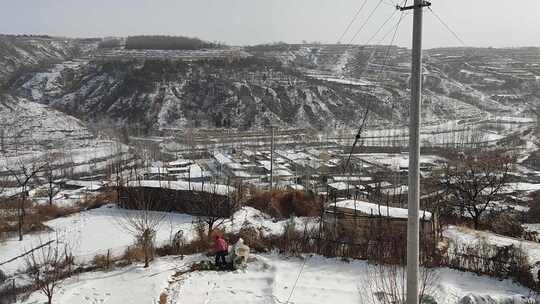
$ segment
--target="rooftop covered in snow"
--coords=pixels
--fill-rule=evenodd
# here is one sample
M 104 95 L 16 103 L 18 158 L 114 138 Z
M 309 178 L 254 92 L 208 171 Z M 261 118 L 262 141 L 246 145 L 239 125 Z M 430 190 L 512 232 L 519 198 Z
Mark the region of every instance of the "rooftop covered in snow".
M 404 208 L 390 207 L 385 206 L 367 202 L 359 200 L 343 200 L 331 205 L 340 208 L 355 210 L 355 209 L 359 212 L 367 214 L 379 215 L 385 217 L 398 218 L 403 219 L 407 219 L 408 215 L 408 210 Z M 431 220 L 431 213 L 423 210 L 419 210 L 419 215 L 420 219 Z
M 139 181 L 132 181 L 128 182 L 127 187 L 136 187 L 157 188 L 168 189 L 182 191 L 196 191 L 217 194 L 225 196 L 231 194 L 235 191 L 235 188 L 230 186 L 218 184 L 210 183 L 191 182 L 183 181 L 166 181 L 144 180 Z

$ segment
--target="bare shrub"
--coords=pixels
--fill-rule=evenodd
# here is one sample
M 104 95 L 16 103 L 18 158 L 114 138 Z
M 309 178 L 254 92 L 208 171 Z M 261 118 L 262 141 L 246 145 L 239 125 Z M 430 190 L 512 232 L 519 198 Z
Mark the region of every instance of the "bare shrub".
M 168 296 L 166 293 L 162 292 L 160 295 L 159 300 L 159 304 L 167 304 Z
M 200 226 L 202 224 L 206 226 L 207 238 L 210 239 L 215 229 L 219 229 L 223 224 L 230 220 L 234 213 L 238 208 L 238 202 L 230 197 L 219 193 L 217 184 L 211 184 L 207 186 L 209 190 L 201 201 L 194 205 L 194 209 L 193 213 L 197 216 L 197 221 Z M 198 236 L 202 238 L 202 235 Z
M 123 257 L 117 257 L 111 256 L 110 251 L 108 251 L 107 254 L 96 254 L 92 260 L 92 265 L 96 267 L 98 269 L 105 270 L 109 270 L 114 264 L 115 263 L 121 259 Z
M 46 221 L 48 220 L 66 216 L 77 212 L 78 210 L 75 208 L 64 207 L 64 208 L 56 206 L 57 205 L 38 205 L 33 208 L 36 214 L 40 216 L 42 221 Z
M 490 230 L 498 234 L 512 237 L 516 237 L 518 238 L 523 236 L 525 230 L 519 221 L 514 216 L 504 213 L 498 213 L 491 218 L 488 225 Z
M 121 258 L 121 261 L 127 264 L 131 264 L 135 262 L 143 262 L 145 259 L 143 249 L 138 246 L 128 246 L 125 250 Z
M 376 264 L 367 266 L 367 274 L 363 279 L 362 287 L 367 287 L 360 291 L 363 302 L 373 304 L 401 304 L 406 303 L 406 268 L 404 264 Z M 421 267 L 419 281 L 419 294 L 420 303 L 432 303 L 436 285 L 439 280 L 436 270 L 431 268 Z
M 73 258 L 69 244 L 59 240 L 55 240 L 49 244 L 38 249 L 30 252 L 25 258 L 27 269 L 27 273 L 36 289 L 37 289 L 46 296 L 48 300 L 48 304 L 51 304 L 54 295 L 58 287 L 62 282 L 65 279 L 70 276 L 72 270 Z
M 240 238 L 244 239 L 245 244 L 249 244 L 252 251 L 257 252 L 265 252 L 269 250 L 269 245 L 264 236 L 262 229 L 258 229 L 254 227 L 247 221 L 243 223 L 236 237 L 233 235 L 227 237 L 233 244 Z
M 299 216 L 316 216 L 320 214 L 320 205 L 313 195 L 301 191 L 287 190 L 274 190 L 271 192 L 256 192 L 245 204 L 268 214 L 276 218 L 288 218 L 292 215 Z
M 183 243 L 182 246 L 174 247 L 169 244 L 156 248 L 155 251 L 156 255 L 160 256 L 177 255 L 190 255 L 207 251 L 211 248 L 211 243 L 206 238 L 202 239 L 195 239 L 191 241 Z
M 532 199 L 531 200 L 530 208 L 526 215 L 526 221 L 530 223 L 536 223 L 540 222 L 540 203 L 536 203 L 540 201 L 540 191 L 534 191 L 528 196 Z
M 18 229 L 19 241 L 23 240 L 25 220 L 27 215 L 26 207 L 28 202 L 29 191 L 29 187 L 32 180 L 35 179 L 38 173 L 43 170 L 45 164 L 37 160 L 28 162 L 21 159 L 19 159 L 16 164 L 14 169 L 9 169 L 10 174 L 17 182 L 17 186 L 21 188 L 20 195 L 18 195 L 19 205 L 18 203 L 17 214 Z
M 107 190 L 96 195 L 85 197 L 84 199 L 77 203 L 77 207 L 81 210 L 88 210 L 95 209 L 107 204 L 113 203 L 117 201 L 117 197 L 118 195 L 116 191 L 111 190 Z
M 484 216 L 503 192 L 510 177 L 509 173 L 515 160 L 514 158 L 504 151 L 482 151 L 474 153 L 450 156 L 448 162 L 443 169 L 444 173 L 441 177 L 447 196 L 451 203 L 461 214 L 471 216 L 475 229 L 479 229 Z
M 475 244 L 467 245 L 450 242 L 448 252 L 448 266 L 455 269 L 477 273 L 505 279 L 510 278 L 534 290 L 538 290 L 537 284 L 534 280 L 531 271 L 532 267 L 529 263 L 527 255 L 522 248 L 513 245 L 505 246 L 498 246 L 490 244 L 486 240 L 481 240 Z
M 125 210 L 122 214 L 118 221 L 120 225 L 125 231 L 133 236 L 137 248 L 141 249 L 144 260 L 144 267 L 148 267 L 150 262 L 153 258 L 154 252 L 154 243 L 157 230 L 163 221 L 165 217 L 164 213 L 160 212 L 152 211 L 155 203 L 151 197 L 146 197 L 143 192 L 136 192 L 131 196 L 136 210 Z

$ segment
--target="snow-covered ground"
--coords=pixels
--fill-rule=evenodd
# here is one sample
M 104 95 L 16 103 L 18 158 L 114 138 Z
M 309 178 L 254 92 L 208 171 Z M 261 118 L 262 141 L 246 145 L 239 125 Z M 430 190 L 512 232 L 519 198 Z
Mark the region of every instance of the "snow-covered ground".
M 75 60 L 73 61 L 65 61 L 55 65 L 47 71 L 37 73 L 33 75 L 33 77 L 21 85 L 21 89 L 27 91 L 30 98 L 34 101 L 40 102 L 43 97 L 43 93 L 54 95 L 60 93 L 64 84 L 63 82 L 62 75 L 65 70 L 77 71 L 89 62 L 82 60 Z
M 183 270 L 194 261 L 200 260 L 203 256 L 189 256 L 183 260 L 178 257 L 160 258 L 147 269 L 134 265 L 108 272 L 90 272 L 68 279 L 63 285 L 56 296 L 55 303 L 157 303 L 160 293 L 166 292 L 170 304 L 189 303 L 286 303 L 289 298 L 289 303 L 368 303 L 374 288 L 369 287 L 368 280 L 374 281 L 381 274 L 376 267 L 364 261 L 344 261 L 315 256 L 304 259 L 269 255 L 254 255 L 255 259 L 250 262 L 246 271 L 226 272 L 216 272 L 210 271 L 189 273 L 180 278 L 172 277 L 176 271 Z M 47 222 L 54 232 L 28 235 L 22 243 L 12 239 L 0 245 L 0 262 L 15 256 L 44 240 L 60 235 L 64 239 L 71 240 L 75 247 L 75 255 L 79 261 L 87 261 L 99 253 L 105 253 L 109 249 L 116 253 L 120 253 L 133 242 L 132 236 L 123 229 L 119 219 L 126 211 L 110 206 Z M 476 300 L 483 298 L 491 303 L 524 303 L 524 297 L 531 293 L 528 289 L 507 280 L 502 281 L 492 278 L 442 268 L 435 271 L 437 279 L 433 284 L 431 292 L 439 304 L 456 303 L 463 297 L 475 295 Z M 517 244 L 525 249 L 532 262 L 540 259 L 540 244 L 522 241 L 489 233 L 466 230 L 451 226 L 444 233 L 446 237 L 468 244 L 484 239 L 491 243 L 502 245 Z M 248 224 L 269 234 L 281 233 L 287 221 L 273 221 L 271 217 L 252 208 L 244 207 L 233 216 L 234 220 L 222 227 L 229 231 L 238 231 L 243 225 Z M 191 216 L 180 214 L 168 214 L 157 234 L 157 242 L 167 242 L 180 228 L 188 240 L 194 236 Z M 9 274 L 21 267 L 25 261 L 18 260 L 1 267 Z M 35 293 L 22 303 L 41 303 L 44 298 L 41 294 Z M 295 225 L 316 224 L 307 218 L 296 218 Z M 298 277 L 298 281 L 293 293 L 292 288 Z
M 109 249 L 113 255 L 119 255 L 129 246 L 133 244 L 134 238 L 123 227 L 123 218 L 139 211 L 119 209 L 113 206 L 107 206 L 100 208 L 86 211 L 69 216 L 52 220 L 46 223 L 53 231 L 36 234 L 30 234 L 25 236 L 23 241 L 18 241 L 18 238 L 14 237 L 0 244 L 0 263 L 17 256 L 51 239 L 61 239 L 68 242 L 73 246 L 75 257 L 81 262 L 90 261 L 96 254 L 106 254 Z M 287 220 L 275 221 L 269 216 L 255 209 L 249 207 L 245 207 L 235 213 L 232 220 L 226 222 L 218 228 L 228 231 L 239 231 L 243 225 L 247 224 L 267 234 L 277 234 L 282 232 Z M 164 217 L 162 223 L 158 229 L 155 241 L 159 244 L 171 241 L 179 230 L 183 230 L 183 236 L 188 240 L 195 238 L 195 231 L 192 224 L 194 219 L 191 215 L 172 213 L 154 212 Z M 24 266 L 24 259 L 19 259 L 0 267 L 4 271 L 12 274 Z M 295 218 L 296 227 L 302 228 L 304 223 L 309 222 L 309 218 Z
M 285 258 L 277 256 L 256 256 L 256 261 L 250 264 L 246 272 L 228 272 L 224 273 L 208 272 L 198 272 L 189 274 L 186 280 L 179 287 L 180 291 L 171 299 L 171 303 L 332 303 L 370 303 L 372 289 L 367 285 L 367 280 L 373 280 L 378 272 L 375 267 L 363 261 L 342 262 L 336 259 L 328 259 L 321 257 L 308 257 L 304 265 L 304 260 L 297 258 Z M 471 293 L 483 296 L 488 296 L 499 300 L 517 298 L 516 295 L 528 295 L 529 290 L 507 281 L 502 281 L 446 269 L 439 269 L 435 272 L 438 279 L 432 286 L 433 294 L 438 303 L 455 303 L 461 298 Z M 293 288 L 298 277 L 298 281 L 293 292 Z
M 139 181 L 132 181 L 128 183 L 128 186 L 135 187 L 162 188 L 184 191 L 192 190 L 204 192 L 213 193 L 221 195 L 229 195 L 235 191 L 235 188 L 227 185 L 216 184 L 197 182 L 175 181 L 167 181 L 145 180 Z
M 21 243 L 16 237 L 0 244 L 0 261 L 5 261 L 37 246 L 42 242 L 58 238 L 71 243 L 74 248 L 74 255 L 81 261 L 89 261 L 97 254 L 106 254 L 109 249 L 114 254 L 121 254 L 125 248 L 133 243 L 133 238 L 122 226 L 122 219 L 124 215 L 134 211 L 127 211 L 114 208 L 108 208 L 104 207 L 53 220 L 45 223 L 54 231 L 27 235 Z M 157 234 L 158 243 L 169 239 L 180 229 L 191 229 L 192 216 L 180 214 L 168 214 Z M 24 259 L 20 259 L 2 266 L 4 271 L 12 273 L 24 266 Z
M 409 156 L 405 153 L 401 154 L 389 153 L 376 153 L 362 154 L 352 154 L 355 156 L 367 162 L 384 166 L 391 168 L 397 169 L 402 168 L 408 168 L 409 164 Z M 445 159 L 441 157 L 434 155 L 420 155 L 420 163 L 433 164 L 440 162 L 445 161 Z
M 246 271 L 222 272 L 208 271 L 192 272 L 176 278 L 172 277 L 176 270 L 185 270 L 187 265 L 202 258 L 201 256 L 190 256 L 183 259 L 176 257 L 160 258 L 147 269 L 135 265 L 113 271 L 87 273 L 67 280 L 61 288 L 55 298 L 55 303 L 61 304 L 82 303 L 107 303 L 112 304 L 135 303 L 157 303 L 161 293 L 167 294 L 168 303 L 173 304 L 188 303 L 192 304 L 203 303 L 320 303 L 371 303 L 372 293 L 381 290 L 375 286 L 371 288 L 367 282 L 381 276 L 378 268 L 363 261 L 352 261 L 348 262 L 316 256 L 304 258 L 288 258 L 276 255 L 254 255 L 254 259 L 249 263 Z M 462 298 L 468 296 L 494 300 L 487 303 L 525 303 L 525 298 L 530 294 L 529 290 L 507 280 L 502 281 L 483 276 L 446 269 L 437 269 L 431 285 L 431 294 L 439 304 L 457 303 Z M 24 303 L 40 303 L 45 299 L 40 293 L 34 293 Z
M 146 269 L 139 265 L 132 265 L 118 270 L 107 272 L 93 272 L 87 273 L 70 278 L 64 282 L 53 299 L 53 303 L 62 304 L 91 304 L 104 303 L 113 304 L 158 303 L 160 293 L 167 287 L 169 278 L 174 274 L 175 270 L 191 262 L 195 257 L 188 257 L 183 260 L 177 257 L 161 258 L 152 263 L 150 267 Z M 33 304 L 42 303 L 46 299 L 41 293 L 35 292 L 26 300 L 20 303 Z
M 443 232 L 443 236 L 458 244 L 473 246 L 481 242 L 485 242 L 490 245 L 498 246 L 499 247 L 513 245 L 523 250 L 527 256 L 529 264 L 535 266 L 531 273 L 536 274 L 539 269 L 539 265 L 534 265 L 538 262 L 540 262 L 540 243 L 528 241 L 496 234 L 488 231 L 478 231 L 463 227 L 453 226 L 448 226 Z

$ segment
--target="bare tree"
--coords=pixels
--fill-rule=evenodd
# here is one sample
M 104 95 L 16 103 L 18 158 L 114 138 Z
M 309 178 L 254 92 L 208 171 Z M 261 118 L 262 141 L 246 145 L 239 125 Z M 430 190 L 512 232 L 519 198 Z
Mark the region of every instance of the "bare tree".
M 20 187 L 20 198 L 19 205 L 17 213 L 18 215 L 18 225 L 19 241 L 23 241 L 23 233 L 24 221 L 26 214 L 25 204 L 27 203 L 28 199 L 29 184 L 31 180 L 35 178 L 38 173 L 42 171 L 45 166 L 42 162 L 38 161 L 30 161 L 27 163 L 20 159 L 17 161 L 17 165 L 16 169 L 8 169 L 12 177 L 16 180 L 18 187 Z
M 197 216 L 197 220 L 205 224 L 207 228 L 208 238 L 210 238 L 214 230 L 221 226 L 230 219 L 237 208 L 237 204 L 232 192 L 223 193 L 223 189 L 224 185 L 218 185 L 214 183 L 211 183 L 207 185 L 202 184 L 202 199 L 199 203 L 195 204 L 195 213 Z
M 406 272 L 404 264 L 381 264 L 367 265 L 367 276 L 364 278 L 363 287 L 360 291 L 363 302 L 371 304 L 402 304 L 406 303 Z M 419 293 L 420 303 L 426 303 L 429 298 L 434 296 L 435 288 L 439 280 L 438 274 L 434 268 L 421 267 L 420 271 L 419 284 Z
M 120 190 L 124 185 L 126 181 L 126 177 L 124 175 L 125 170 L 127 170 L 129 166 L 129 161 L 126 155 L 122 153 L 122 144 L 117 142 L 110 153 L 115 155 L 110 161 L 108 165 L 108 175 L 109 179 L 113 182 L 114 187 L 116 191 L 116 195 L 117 203 L 119 203 L 120 195 Z M 134 176 L 130 178 L 137 178 Z M 136 167 L 133 169 L 137 169 Z
M 71 267 L 73 263 L 73 257 L 69 243 L 58 240 L 54 240 L 47 245 L 37 247 L 38 249 L 29 252 L 25 257 L 27 269 L 27 273 L 31 280 L 35 288 L 36 288 L 47 297 L 47 303 L 51 304 L 54 295 L 60 285 L 71 273 Z
M 2 197 L 2 193 L 6 190 L 8 183 L 8 177 L 4 175 L 0 175 L 0 197 Z
M 484 151 L 466 155 L 464 154 L 450 158 L 444 168 L 442 179 L 447 196 L 450 200 L 451 204 L 461 212 L 467 214 L 472 218 L 475 229 L 478 229 L 481 223 L 481 219 L 485 212 L 490 209 L 493 203 L 505 189 L 509 178 L 509 172 L 514 162 L 514 158 L 503 151 Z
M 0 152 L 5 152 L 6 150 L 6 138 L 5 127 L 3 124 L 0 128 Z
M 433 175 L 422 179 L 421 184 L 421 196 L 420 200 L 421 208 L 432 213 L 432 217 L 431 218 L 435 232 L 434 236 L 438 238 L 442 236 L 443 227 L 444 223 L 440 221 L 440 215 L 447 213 L 446 209 L 450 206 L 447 202 L 447 193 L 445 190 L 445 185 L 442 183 L 438 172 L 433 172 Z
M 143 252 L 144 258 L 144 268 L 149 267 L 150 262 L 153 258 L 155 238 L 158 229 L 165 218 L 165 213 L 161 212 L 153 211 L 156 206 L 157 200 L 150 195 L 146 195 L 144 188 L 139 187 L 139 189 L 125 189 L 131 192 L 128 196 L 131 201 L 129 205 L 135 210 L 125 210 L 119 220 L 120 227 L 121 227 L 128 233 L 134 237 L 136 245 L 140 246 Z
M 46 184 L 48 204 L 52 206 L 54 197 L 62 190 L 54 184 L 56 179 L 60 177 L 57 170 L 56 165 L 57 160 L 61 160 L 58 156 L 53 154 L 49 154 L 43 168 L 43 176 L 45 180 Z

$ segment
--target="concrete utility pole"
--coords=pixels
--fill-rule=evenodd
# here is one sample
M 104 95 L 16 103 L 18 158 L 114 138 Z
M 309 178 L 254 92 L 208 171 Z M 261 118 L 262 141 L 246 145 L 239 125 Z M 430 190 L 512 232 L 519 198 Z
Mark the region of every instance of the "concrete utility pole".
M 419 304 L 418 288 L 419 270 L 419 199 L 420 181 L 419 174 L 420 140 L 421 98 L 422 80 L 422 22 L 423 8 L 432 5 L 428 2 L 423 0 L 414 0 L 414 5 L 407 7 L 398 7 L 401 11 L 414 9 L 413 26 L 412 61 L 411 80 L 411 93 L 409 135 L 409 160 L 408 183 L 409 190 L 408 197 L 408 218 L 407 241 L 407 271 L 406 300 L 407 304 Z
M 274 154 L 274 126 L 271 126 L 271 142 L 270 161 L 270 191 L 274 190 L 273 189 L 273 172 Z

